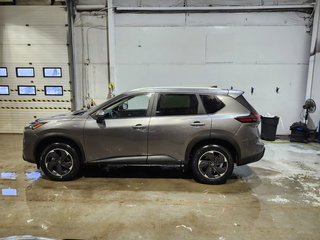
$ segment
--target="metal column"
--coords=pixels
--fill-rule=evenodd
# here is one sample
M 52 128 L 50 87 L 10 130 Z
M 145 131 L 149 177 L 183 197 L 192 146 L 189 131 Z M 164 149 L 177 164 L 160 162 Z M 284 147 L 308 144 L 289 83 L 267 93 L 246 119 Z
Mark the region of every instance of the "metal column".
M 109 74 L 108 72 L 109 77 L 108 86 L 109 90 L 108 94 L 108 98 L 111 98 L 113 95 L 113 87 L 116 82 L 116 73 L 115 52 L 115 35 L 114 14 L 114 10 L 112 0 L 108 0 L 107 2 L 108 12 L 108 23 L 107 21 L 108 33 L 108 58 Z
M 310 128 L 314 128 L 317 126 L 320 119 L 320 28 L 320 5 L 319 0 L 317 0 L 316 5 L 314 9 L 314 14 L 313 25 L 311 45 L 310 53 L 309 66 L 307 83 L 306 94 L 306 99 L 313 98 L 317 105 L 317 109 L 315 113 L 309 115 L 309 122 Z

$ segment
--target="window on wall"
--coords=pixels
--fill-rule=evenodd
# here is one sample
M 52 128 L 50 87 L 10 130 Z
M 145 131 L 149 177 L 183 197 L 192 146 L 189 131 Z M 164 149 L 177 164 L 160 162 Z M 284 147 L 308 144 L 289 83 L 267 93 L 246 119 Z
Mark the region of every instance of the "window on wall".
M 7 77 L 8 76 L 7 69 L 6 67 L 0 67 L 0 77 Z
M 44 87 L 45 91 L 45 95 L 56 96 L 62 96 L 63 94 L 63 87 L 61 86 L 46 86 Z
M 18 95 L 36 95 L 36 87 L 34 86 L 18 86 Z
M 34 68 L 32 67 L 16 67 L 16 76 L 19 77 L 33 77 L 35 76 L 34 72 Z
M 56 77 L 61 78 L 62 76 L 62 69 L 59 67 L 44 67 L 43 70 L 43 77 Z
M 9 95 L 10 94 L 9 87 L 8 85 L 0 85 L 0 95 Z

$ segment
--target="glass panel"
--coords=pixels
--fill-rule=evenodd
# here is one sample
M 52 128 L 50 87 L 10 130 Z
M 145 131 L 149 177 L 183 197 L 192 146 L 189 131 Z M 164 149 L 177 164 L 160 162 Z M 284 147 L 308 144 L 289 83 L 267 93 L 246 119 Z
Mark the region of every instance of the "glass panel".
M 35 86 L 18 86 L 18 94 L 21 95 L 36 95 L 36 90 Z
M 124 99 L 108 107 L 103 110 L 105 112 L 106 118 L 118 118 L 139 117 L 143 117 L 147 115 L 147 112 L 151 95 L 152 94 L 147 94 L 149 95 L 143 95 L 131 96 Z
M 45 95 L 54 95 L 59 96 L 63 95 L 63 87 L 61 86 L 45 86 Z
M 34 77 L 34 68 L 32 67 L 33 68 L 29 67 L 31 68 L 23 67 L 24 68 L 17 67 L 16 69 L 16 73 L 17 77 Z
M 190 115 L 197 114 L 198 112 L 198 102 L 196 96 L 193 94 L 161 94 L 158 101 L 156 114 L 157 116 L 176 115 Z
M 17 194 L 17 190 L 16 189 L 12 189 L 8 188 L 10 189 L 1 189 L 1 194 L 4 196 L 16 196 Z
M 226 105 L 223 102 L 216 97 L 212 95 L 202 95 L 200 96 L 203 103 L 205 109 L 207 114 L 211 113 L 211 114 L 216 112 L 224 107 Z
M 0 95 L 9 95 L 10 94 L 9 91 L 9 86 L 3 85 L 1 85 L 0 88 Z
M 44 77 L 62 77 L 62 72 L 61 68 L 43 68 L 43 73 Z
M 7 77 L 8 76 L 7 73 L 7 68 L 5 67 L 0 67 L 0 77 Z

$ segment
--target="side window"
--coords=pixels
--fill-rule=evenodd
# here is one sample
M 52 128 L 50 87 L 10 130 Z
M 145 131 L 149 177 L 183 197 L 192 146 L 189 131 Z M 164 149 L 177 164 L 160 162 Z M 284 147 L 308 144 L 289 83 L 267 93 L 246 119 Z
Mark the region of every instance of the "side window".
M 224 103 L 215 96 L 213 95 L 200 95 L 200 97 L 202 101 L 204 107 L 207 113 L 210 114 L 214 113 L 218 111 L 224 107 L 225 105 Z
M 124 99 L 102 110 L 105 112 L 105 117 L 108 118 L 120 118 L 141 117 L 146 117 L 148 108 L 151 95 L 152 94 L 146 94 L 148 95 L 143 95 L 131 96 Z
M 179 115 L 193 115 L 198 113 L 198 104 L 197 97 L 193 94 L 160 94 L 158 100 L 156 114 L 158 116 Z

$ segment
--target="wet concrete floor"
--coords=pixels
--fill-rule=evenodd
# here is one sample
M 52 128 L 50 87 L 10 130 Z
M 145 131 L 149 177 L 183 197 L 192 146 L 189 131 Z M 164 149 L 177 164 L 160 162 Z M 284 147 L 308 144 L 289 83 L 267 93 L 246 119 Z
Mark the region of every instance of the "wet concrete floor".
M 320 239 L 320 150 L 319 145 L 311 146 L 286 143 L 266 143 L 267 152 L 264 158 L 259 162 L 246 166 L 237 167 L 232 178 L 224 185 L 213 186 L 200 184 L 182 174 L 179 169 L 165 170 L 153 168 L 139 168 L 111 169 L 108 173 L 95 168 L 86 170 L 85 177 L 69 182 L 52 182 L 41 176 L 35 165 L 24 162 L 21 157 L 22 135 L 0 134 L 0 207 L 0 238 L 16 235 L 30 235 L 62 239 L 209 239 L 225 240 L 232 239 L 291 239 Z

